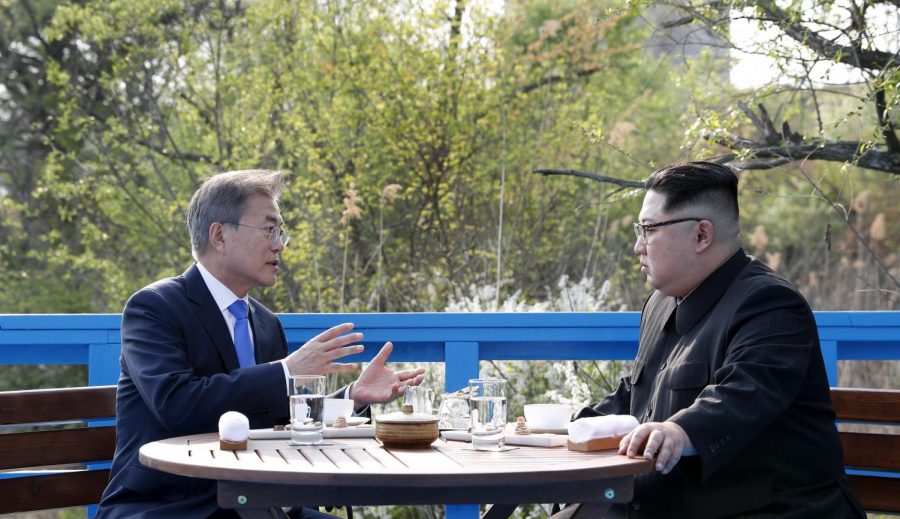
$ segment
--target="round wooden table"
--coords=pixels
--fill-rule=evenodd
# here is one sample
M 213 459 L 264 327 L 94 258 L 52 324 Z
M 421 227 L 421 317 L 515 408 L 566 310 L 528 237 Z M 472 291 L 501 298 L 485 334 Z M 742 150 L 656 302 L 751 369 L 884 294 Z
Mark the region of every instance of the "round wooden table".
M 650 461 L 620 456 L 613 451 L 575 452 L 564 448 L 518 447 L 502 452 L 473 451 L 468 443 L 436 441 L 429 450 L 385 448 L 373 439 L 333 439 L 323 446 L 290 446 L 286 439 L 250 440 L 245 451 L 221 451 L 216 434 L 201 434 L 148 443 L 140 449 L 140 462 L 149 467 L 174 474 L 218 480 L 219 506 L 236 509 L 243 517 L 261 517 L 266 507 L 288 506 L 491 503 L 495 505 L 484 517 L 506 517 L 521 503 L 584 503 L 593 518 L 610 504 L 631 501 L 634 475 L 653 469 Z

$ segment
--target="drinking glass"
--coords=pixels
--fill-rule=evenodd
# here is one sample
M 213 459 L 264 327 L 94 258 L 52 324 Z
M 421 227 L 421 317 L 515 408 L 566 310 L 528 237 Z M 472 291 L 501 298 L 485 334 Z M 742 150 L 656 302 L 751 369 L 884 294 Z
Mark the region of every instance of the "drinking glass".
M 507 405 L 506 398 L 507 384 L 505 380 L 499 379 L 470 379 L 469 388 L 471 403 L 471 431 L 473 448 L 477 450 L 502 450 L 505 444 L 506 410 Z
M 439 411 L 439 428 L 444 429 L 470 430 L 471 420 L 468 394 L 450 393 L 444 393 L 441 398 L 441 403 Z
M 290 443 L 294 445 L 311 445 L 323 443 L 324 417 L 324 404 L 326 381 L 325 376 L 290 376 L 289 391 L 291 430 L 291 438 Z
M 413 413 L 429 415 L 433 414 L 434 390 L 420 385 L 421 386 L 406 386 L 404 390 L 404 403 L 413 405 Z

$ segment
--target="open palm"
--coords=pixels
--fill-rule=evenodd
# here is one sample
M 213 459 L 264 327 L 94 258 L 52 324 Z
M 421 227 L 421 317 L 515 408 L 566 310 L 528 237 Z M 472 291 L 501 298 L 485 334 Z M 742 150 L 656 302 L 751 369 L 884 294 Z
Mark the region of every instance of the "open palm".
M 392 401 L 400 395 L 406 386 L 417 386 L 423 381 L 425 370 L 421 368 L 396 372 L 392 371 L 385 364 L 393 348 L 392 343 L 387 342 L 373 359 L 364 369 L 351 388 L 350 396 L 356 403 L 384 403 Z

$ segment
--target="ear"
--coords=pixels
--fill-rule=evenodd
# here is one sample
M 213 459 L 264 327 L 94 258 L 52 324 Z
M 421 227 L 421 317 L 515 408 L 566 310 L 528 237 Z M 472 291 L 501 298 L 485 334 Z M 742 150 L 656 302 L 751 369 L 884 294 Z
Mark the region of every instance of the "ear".
M 714 243 L 715 237 L 715 228 L 711 221 L 707 220 L 702 220 L 698 223 L 696 234 L 695 233 L 696 243 L 695 250 L 699 253 L 711 248 Z
M 224 235 L 225 229 L 223 224 L 219 222 L 215 222 L 208 228 L 208 235 L 209 247 L 221 253 L 223 253 L 225 249 L 225 239 Z

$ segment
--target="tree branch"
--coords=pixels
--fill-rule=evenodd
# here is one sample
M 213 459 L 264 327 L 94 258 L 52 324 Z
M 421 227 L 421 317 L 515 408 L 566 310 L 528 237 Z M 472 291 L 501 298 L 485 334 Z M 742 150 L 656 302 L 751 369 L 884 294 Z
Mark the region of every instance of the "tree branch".
M 884 87 L 880 87 L 875 92 L 875 105 L 877 117 L 885 143 L 889 151 L 900 154 L 900 141 L 898 139 L 894 125 L 889 119 L 885 120 L 884 114 L 888 113 Z
M 593 74 L 603 69 L 613 65 L 614 64 L 599 64 L 577 70 L 568 74 L 554 76 L 543 78 L 539 81 L 528 84 L 519 89 L 519 93 L 528 93 L 539 88 L 574 78 L 578 78 L 585 77 Z
M 634 181 L 616 178 L 578 170 L 566 169 L 533 168 L 531 172 L 547 176 L 556 175 L 564 175 L 573 176 L 590 179 L 595 181 L 617 185 L 623 188 L 635 188 L 644 189 L 644 183 L 641 181 Z
M 728 164 L 739 169 L 770 169 L 796 160 L 819 160 L 849 163 L 861 167 L 900 175 L 900 153 L 893 151 L 889 145 L 870 147 L 859 141 L 829 141 L 821 139 L 806 139 L 801 134 L 791 131 L 787 121 L 783 122 L 781 132 L 775 131 L 775 125 L 762 105 L 759 105 L 759 114 L 754 113 L 749 107 L 742 103 L 737 103 L 762 135 L 761 142 L 738 137 L 730 140 L 719 139 L 718 142 L 736 152 L 715 157 L 714 161 Z M 738 156 L 749 156 L 751 160 L 736 162 Z
M 789 36 L 796 41 L 808 47 L 823 56 L 851 66 L 873 70 L 879 70 L 892 66 L 896 66 L 898 62 L 897 54 L 876 50 L 866 50 L 859 46 L 847 46 L 838 44 L 823 37 L 814 31 L 793 20 L 789 14 L 775 4 L 774 0 L 757 0 L 756 4 L 764 13 L 770 17 L 770 21 L 775 24 Z
M 175 160 L 207 163 L 214 165 L 218 165 L 219 161 L 211 156 L 207 155 L 189 152 L 183 152 L 177 151 L 173 152 L 150 142 L 144 139 L 136 139 L 136 143 L 167 158 Z

